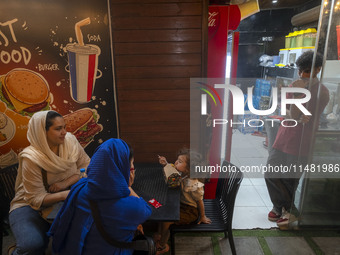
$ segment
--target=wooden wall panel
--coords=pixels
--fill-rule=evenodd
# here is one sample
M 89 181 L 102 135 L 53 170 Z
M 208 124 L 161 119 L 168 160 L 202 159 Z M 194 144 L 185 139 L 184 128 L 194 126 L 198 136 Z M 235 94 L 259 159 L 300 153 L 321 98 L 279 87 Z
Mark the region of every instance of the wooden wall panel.
M 188 79 L 184 78 L 160 78 L 156 77 L 156 78 L 131 79 L 121 79 L 119 83 L 116 84 L 118 90 L 133 90 L 142 89 L 149 90 L 158 89 L 156 90 L 162 89 L 166 89 L 170 88 L 175 90 L 178 89 L 188 89 L 190 88 L 190 84 L 188 83 Z
M 116 71 L 117 71 L 116 75 L 117 79 L 132 78 L 132 79 L 136 78 L 137 79 L 143 76 L 145 78 L 151 78 L 157 75 L 157 77 L 171 78 L 172 77 L 181 77 L 185 78 L 188 77 L 200 77 L 201 72 L 200 71 L 200 66 L 186 66 L 182 67 L 172 66 L 158 66 L 156 67 L 117 67 Z
M 122 67 L 141 66 L 145 67 L 145 59 L 148 58 L 148 65 L 153 67 L 156 66 L 189 66 L 196 65 L 200 67 L 201 66 L 196 64 L 201 63 L 201 53 L 196 53 L 194 54 L 183 54 L 180 58 L 176 55 L 156 54 L 158 55 L 122 55 L 116 56 L 116 66 Z
M 115 43 L 124 42 L 151 42 L 155 41 L 159 42 L 174 41 L 200 41 L 202 35 L 200 29 L 185 29 L 181 30 L 175 29 L 159 30 L 161 29 L 155 30 L 157 29 L 149 30 L 145 29 L 143 30 L 116 30 L 113 36 L 113 40 Z
M 133 17 L 147 17 L 154 16 L 158 17 L 175 16 L 200 16 L 202 12 L 201 3 L 165 3 L 161 4 L 149 3 L 144 3 L 141 0 L 138 4 L 134 3 L 125 4 L 121 5 L 115 5 L 115 10 L 112 16 L 115 17 L 124 17 L 128 16 Z
M 169 122 L 175 122 L 173 121 L 175 118 L 176 122 L 181 123 L 187 121 L 188 119 L 188 112 L 181 112 L 165 111 L 161 113 L 163 114 L 156 114 L 156 112 L 149 112 L 145 114 L 141 114 L 140 112 L 130 112 L 129 115 L 130 118 L 127 118 L 124 123 L 124 124 L 131 125 L 136 125 L 136 123 L 141 123 L 146 121 L 153 124 L 159 122 L 159 123 L 164 122 L 162 123 Z M 147 137 L 151 137 L 151 136 L 155 137 L 155 133 L 149 133 Z M 160 133 L 157 133 L 158 137 L 160 136 Z M 145 140 L 147 139 L 142 139 Z
M 201 48 L 201 42 L 158 42 L 158 43 L 155 42 L 151 43 L 115 43 L 115 55 L 134 55 L 145 54 L 146 52 L 151 55 L 158 54 L 182 54 L 180 53 L 187 54 L 196 53 L 200 52 Z
M 197 2 L 200 3 L 203 1 L 201 0 L 170 0 L 172 1 L 166 0 L 145 0 L 141 1 L 131 0 L 110 0 L 112 4 L 119 4 L 136 3 L 134 4 L 143 3 L 147 4 L 150 3 L 156 4 L 161 3 L 184 3 L 182 2 L 189 3 L 193 3 Z
M 207 36 L 207 30 L 208 8 L 207 1 L 201 0 L 110 0 L 115 76 L 115 83 L 117 99 L 120 137 L 132 145 L 135 151 L 135 160 L 139 163 L 157 163 L 157 155 L 163 155 L 173 162 L 176 158 L 176 154 L 179 149 L 190 146 L 190 78 L 197 77 L 205 77 L 206 72 Z
M 130 101 L 128 100 L 135 101 L 169 101 L 171 98 L 171 101 L 187 100 L 187 99 L 190 95 L 188 91 L 188 90 L 183 89 L 173 90 L 169 89 L 167 89 L 162 90 L 139 90 L 138 93 L 130 93 L 130 91 L 126 91 L 126 90 L 119 91 L 118 95 L 121 101 Z
M 120 30 L 125 29 L 185 29 L 196 28 L 201 29 L 201 21 L 200 16 L 188 16 L 186 17 L 119 17 L 113 18 L 112 27 L 114 29 Z
M 166 111 L 175 112 L 188 112 L 189 114 L 189 100 L 178 101 L 172 100 L 168 100 L 170 101 L 161 101 L 163 102 L 157 101 L 121 101 L 119 107 L 119 112 L 122 113 L 129 114 L 129 112 L 133 112 L 136 111 L 141 113 L 142 114 L 146 114 L 150 112 L 154 113 L 155 114 L 160 114 L 163 112 L 168 112 Z M 122 121 L 119 126 L 123 125 Z M 179 123 L 176 124 L 180 127 Z M 121 130 L 122 133 L 125 130 Z

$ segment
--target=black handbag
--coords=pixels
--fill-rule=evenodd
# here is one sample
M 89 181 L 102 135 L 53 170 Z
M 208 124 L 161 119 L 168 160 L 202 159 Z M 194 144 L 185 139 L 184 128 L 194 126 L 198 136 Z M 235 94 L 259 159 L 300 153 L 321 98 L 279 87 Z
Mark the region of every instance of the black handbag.
M 142 234 L 137 235 L 131 242 L 125 242 L 117 241 L 109 236 L 109 235 L 104 228 L 101 220 L 99 211 L 98 206 L 96 202 L 90 200 L 90 206 L 93 218 L 97 228 L 99 232 L 105 241 L 111 245 L 117 248 L 130 249 L 134 249 L 134 253 L 132 254 L 141 255 L 155 255 L 157 250 L 155 244 L 153 240 L 153 238 L 146 236 Z

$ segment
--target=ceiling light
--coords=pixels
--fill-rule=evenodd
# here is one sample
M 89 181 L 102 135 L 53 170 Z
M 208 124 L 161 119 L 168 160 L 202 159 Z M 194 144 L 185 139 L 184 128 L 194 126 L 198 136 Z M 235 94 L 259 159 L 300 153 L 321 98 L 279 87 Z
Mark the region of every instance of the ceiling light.
M 277 0 L 272 0 L 272 3 L 275 4 L 279 1 Z

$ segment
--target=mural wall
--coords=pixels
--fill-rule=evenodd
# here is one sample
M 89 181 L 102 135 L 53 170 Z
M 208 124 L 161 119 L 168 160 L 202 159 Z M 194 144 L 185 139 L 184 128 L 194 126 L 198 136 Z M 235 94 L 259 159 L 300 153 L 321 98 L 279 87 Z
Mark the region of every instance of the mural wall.
M 28 121 L 35 112 L 45 110 L 55 110 L 64 116 L 68 131 L 73 133 L 78 139 L 87 152 L 91 156 L 98 145 L 109 138 L 117 136 L 115 107 L 110 39 L 109 12 L 107 2 L 103 1 L 94 2 L 89 0 L 82 1 L 50 0 L 41 1 L 35 0 L 2 0 L 0 4 L 2 12 L 0 19 L 0 167 L 4 167 L 12 162 L 23 148 L 29 145 L 26 137 Z

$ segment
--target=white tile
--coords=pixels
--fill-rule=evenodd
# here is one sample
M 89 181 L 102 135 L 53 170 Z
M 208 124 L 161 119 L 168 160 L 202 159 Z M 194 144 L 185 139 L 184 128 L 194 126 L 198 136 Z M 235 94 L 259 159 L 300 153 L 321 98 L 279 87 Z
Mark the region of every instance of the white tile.
M 234 152 L 237 156 L 238 154 L 238 158 L 248 158 L 265 157 L 261 155 L 263 154 L 259 154 L 258 151 L 257 149 L 256 151 L 256 147 L 249 147 L 249 142 L 247 146 L 247 143 L 245 146 L 239 147 L 233 147 L 232 145 L 233 154 Z
M 267 159 L 267 158 L 257 156 L 259 157 L 238 157 L 238 159 L 240 162 L 242 166 L 253 166 L 255 165 L 260 167 L 266 165 Z M 250 171 L 247 167 L 246 169 L 249 173 Z
M 253 185 L 249 178 L 246 178 L 244 177 L 241 183 L 241 186 L 253 186 Z
M 232 138 L 232 148 L 237 149 L 243 149 L 245 148 L 256 149 L 258 157 L 259 156 L 266 157 L 267 159 L 268 155 L 268 152 L 266 148 L 264 148 L 263 143 L 266 139 L 263 137 L 254 136 L 250 134 L 246 134 L 246 135 L 234 132 Z
M 263 173 L 244 172 L 244 178 L 241 184 L 241 186 L 235 202 L 235 209 L 233 223 L 233 228 L 239 229 L 268 228 L 276 227 L 276 223 L 269 222 L 267 218 L 268 212 L 273 208 L 265 184 Z M 249 167 L 266 165 L 268 154 L 267 149 L 263 147 L 263 141 L 265 141 L 265 137 L 254 136 L 250 134 L 245 135 L 236 130 L 235 130 L 232 137 L 231 160 L 232 163 L 239 167 L 244 166 Z
M 267 229 L 275 227 L 277 227 L 275 223 L 268 221 L 267 217 L 268 211 L 267 207 L 263 206 L 265 207 L 235 207 L 234 210 L 233 223 L 232 225 L 233 229 L 252 229 L 256 228 Z
M 238 157 L 237 157 L 235 153 L 231 152 L 230 162 L 236 166 L 239 167 L 241 164 Z
M 270 205 L 267 206 L 268 212 L 268 214 L 270 210 L 271 211 L 273 209 L 273 205 L 268 206 Z
M 232 134 L 232 145 L 236 147 L 240 146 L 241 148 L 243 145 L 242 143 L 247 141 L 248 139 L 249 141 L 249 135 L 243 134 L 237 131 Z
M 265 179 L 263 178 L 251 178 L 250 180 L 254 186 L 266 186 Z
M 235 206 L 245 206 L 254 207 L 258 206 L 260 207 L 264 207 L 266 206 L 260 196 L 257 192 L 254 186 L 241 186 L 238 192 L 235 203 Z
M 270 199 L 270 197 L 266 186 L 255 186 L 255 188 L 258 193 L 266 206 L 271 210 L 273 205 Z
M 264 143 L 265 139 L 266 138 L 262 137 L 251 136 L 249 140 L 249 143 L 253 146 L 251 147 L 255 147 L 262 156 L 267 157 L 268 157 L 268 152 L 267 147 L 266 149 L 263 145 L 263 141 Z
M 256 163 L 256 160 L 253 159 L 252 162 L 255 162 L 252 165 L 246 164 L 245 165 L 247 173 L 248 178 L 250 178 L 252 182 L 252 179 L 264 179 L 264 175 L 262 171 L 262 166 L 260 166 L 264 164 L 260 163 L 262 162 Z M 255 183 L 254 184 L 255 186 Z

